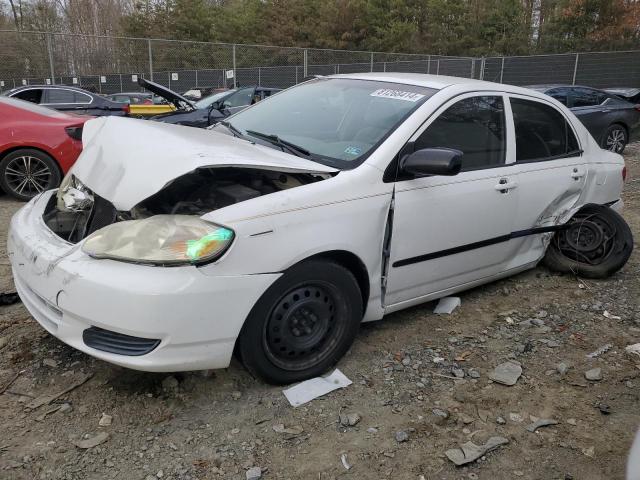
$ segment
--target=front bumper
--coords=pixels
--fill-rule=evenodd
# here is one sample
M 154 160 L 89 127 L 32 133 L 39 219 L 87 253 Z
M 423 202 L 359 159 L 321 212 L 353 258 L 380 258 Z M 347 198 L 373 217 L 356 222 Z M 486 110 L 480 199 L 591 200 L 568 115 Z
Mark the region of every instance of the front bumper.
M 17 290 L 25 306 L 42 327 L 65 343 L 94 357 L 122 366 L 145 371 L 180 371 L 228 367 L 236 339 L 250 310 L 263 293 L 281 274 L 225 276 L 206 275 L 198 268 L 191 266 L 165 268 L 94 259 L 81 252 L 80 244 L 72 245 L 53 234 L 43 222 L 42 213 L 53 192 L 47 192 L 30 202 L 13 216 L 9 231 L 7 248 Z M 130 336 L 161 340 L 150 353 L 137 356 L 114 354 L 90 347 L 83 342 L 83 331 L 95 327 Z

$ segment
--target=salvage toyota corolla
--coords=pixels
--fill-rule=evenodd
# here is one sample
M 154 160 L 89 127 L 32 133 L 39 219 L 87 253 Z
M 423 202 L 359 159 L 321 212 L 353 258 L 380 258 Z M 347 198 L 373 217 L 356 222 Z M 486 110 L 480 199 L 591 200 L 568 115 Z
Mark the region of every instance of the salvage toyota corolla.
M 629 227 L 618 213 L 625 169 L 621 156 L 601 149 L 575 116 L 554 99 L 527 89 L 465 79 L 414 74 L 369 74 L 320 77 L 282 92 L 206 130 L 110 116 L 85 123 L 82 154 L 58 190 L 40 194 L 13 217 L 7 247 L 18 292 L 34 318 L 50 333 L 83 352 L 119 365 L 146 371 L 177 371 L 228 367 L 234 350 L 252 374 L 272 383 L 289 383 L 321 374 L 342 357 L 353 342 L 361 322 L 381 319 L 386 314 L 532 268 L 543 259 L 550 268 L 587 277 L 605 277 L 622 268 L 634 245 Z

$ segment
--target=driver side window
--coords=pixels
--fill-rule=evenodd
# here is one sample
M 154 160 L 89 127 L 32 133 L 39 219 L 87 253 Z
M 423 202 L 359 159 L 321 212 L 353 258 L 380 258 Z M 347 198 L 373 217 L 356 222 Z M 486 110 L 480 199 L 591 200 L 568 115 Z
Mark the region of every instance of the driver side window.
M 254 88 L 244 88 L 246 89 L 241 89 L 227 98 L 224 102 L 224 106 L 227 108 L 237 107 L 250 105 L 253 96 Z
M 421 149 L 442 147 L 456 149 L 463 152 L 461 172 L 504 165 L 506 148 L 505 139 L 505 121 L 503 99 L 499 96 L 478 96 L 464 99 L 457 102 L 442 113 L 417 139 L 414 146 L 416 151 Z

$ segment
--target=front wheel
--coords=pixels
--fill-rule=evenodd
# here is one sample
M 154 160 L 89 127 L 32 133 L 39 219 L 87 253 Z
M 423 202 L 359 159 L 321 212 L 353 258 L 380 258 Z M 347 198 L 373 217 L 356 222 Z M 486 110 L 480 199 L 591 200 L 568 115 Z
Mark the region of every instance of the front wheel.
M 582 208 L 568 223 L 567 228 L 556 233 L 547 249 L 543 262 L 549 269 L 565 273 L 571 273 L 588 278 L 606 278 L 621 269 L 626 263 L 630 256 L 633 249 L 633 238 L 631 230 L 623 218 L 615 211 L 608 207 L 594 204 L 589 204 Z
M 292 267 L 266 291 L 253 308 L 244 325 L 238 341 L 239 354 L 246 368 L 254 375 L 272 384 L 288 384 L 320 375 L 337 362 L 347 351 L 355 339 L 363 314 L 362 297 L 357 281 L 350 271 L 338 264 L 330 261 L 311 260 Z
M 627 131 L 623 126 L 618 124 L 613 125 L 609 126 L 605 134 L 602 147 L 608 150 L 616 153 L 621 154 L 624 150 L 628 141 Z

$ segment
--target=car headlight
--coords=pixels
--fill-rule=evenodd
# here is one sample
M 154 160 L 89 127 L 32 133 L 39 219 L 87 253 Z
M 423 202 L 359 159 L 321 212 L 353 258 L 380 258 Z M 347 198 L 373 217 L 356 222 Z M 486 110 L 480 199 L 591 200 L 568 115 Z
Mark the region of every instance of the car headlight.
M 82 245 L 82 251 L 94 258 L 105 258 L 122 261 L 163 265 L 195 264 L 214 260 L 223 254 L 233 241 L 234 232 L 227 228 L 202 220 L 198 217 L 187 215 L 157 215 L 145 219 L 125 221 L 112 224 L 97 231 L 88 237 Z

